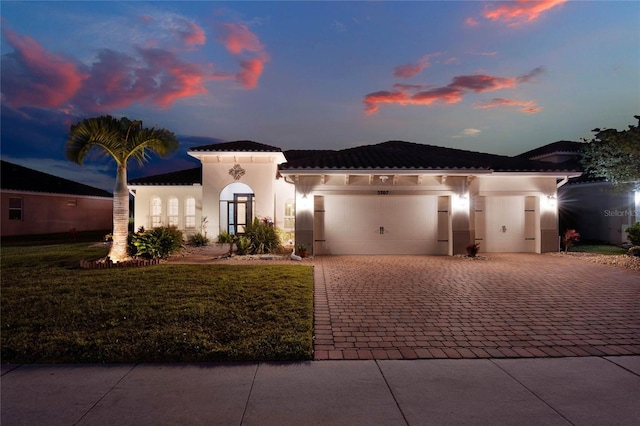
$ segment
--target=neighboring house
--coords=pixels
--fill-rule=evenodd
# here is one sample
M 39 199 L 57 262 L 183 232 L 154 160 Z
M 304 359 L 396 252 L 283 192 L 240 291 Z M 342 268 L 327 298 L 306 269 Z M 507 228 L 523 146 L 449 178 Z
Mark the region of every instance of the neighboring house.
M 559 191 L 559 225 L 561 234 L 568 229 L 576 229 L 581 235 L 581 240 L 586 240 L 617 244 L 625 243 L 628 238 L 625 229 L 632 224 L 639 220 L 638 213 L 640 209 L 640 194 L 629 190 L 623 191 L 603 179 L 593 178 L 586 174 L 579 177 L 571 178 Z M 585 143 L 568 141 L 558 141 L 521 154 L 517 157 L 549 162 L 578 170 L 583 170 L 579 160 Z
M 113 197 L 109 192 L 45 173 L 7 162 L 1 160 L 1 203 L 2 215 L 1 222 L 1 236 L 57 233 L 74 231 L 103 231 L 112 229 L 113 205 Z
M 545 252 L 558 250 L 559 242 L 557 203 L 557 188 L 581 173 L 574 168 L 558 164 L 399 141 L 393 141 L 341 150 L 295 150 L 283 152 L 280 148 L 249 141 L 236 141 L 192 148 L 188 154 L 202 161 L 200 168 L 130 180 L 129 186 L 135 197 L 135 228 L 174 224 L 187 233 L 199 232 L 201 223 L 206 218 L 208 236 L 215 237 L 220 232 L 242 233 L 244 225 L 256 217 L 272 220 L 276 226 L 295 235 L 295 244 L 305 244 L 313 254 L 434 254 L 449 255 L 465 253 L 468 244 L 479 243 L 483 252 Z

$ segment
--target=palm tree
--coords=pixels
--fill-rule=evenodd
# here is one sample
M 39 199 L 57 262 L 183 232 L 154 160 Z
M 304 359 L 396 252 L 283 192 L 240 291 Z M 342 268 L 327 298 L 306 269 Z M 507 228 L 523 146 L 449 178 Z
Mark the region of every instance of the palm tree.
M 67 158 L 81 165 L 93 148 L 98 148 L 104 156 L 113 158 L 117 165 L 117 172 L 114 192 L 113 215 L 113 242 L 108 256 L 114 263 L 129 259 L 127 243 L 129 216 L 129 193 L 127 185 L 127 164 L 130 159 L 135 159 L 141 165 L 149 159 L 150 152 L 163 156 L 178 149 L 179 143 L 174 134 L 167 130 L 159 128 L 142 128 L 142 121 L 132 121 L 125 117 L 119 119 L 109 116 L 103 116 L 85 119 L 71 127 L 69 139 L 66 141 L 65 150 Z

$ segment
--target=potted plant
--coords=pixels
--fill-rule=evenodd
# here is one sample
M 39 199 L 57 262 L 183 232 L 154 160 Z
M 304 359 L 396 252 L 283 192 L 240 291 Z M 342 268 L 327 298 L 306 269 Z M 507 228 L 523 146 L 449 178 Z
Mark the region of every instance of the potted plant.
M 298 244 L 296 247 L 296 254 L 301 257 L 304 258 L 307 256 L 307 250 L 306 245 L 302 244 Z

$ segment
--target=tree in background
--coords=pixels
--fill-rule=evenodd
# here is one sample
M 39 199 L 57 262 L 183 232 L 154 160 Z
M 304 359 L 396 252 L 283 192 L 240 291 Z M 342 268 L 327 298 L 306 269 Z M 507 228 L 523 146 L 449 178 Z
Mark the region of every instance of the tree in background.
M 162 157 L 178 149 L 179 143 L 174 134 L 168 130 L 156 128 L 144 128 L 141 121 L 132 121 L 125 117 L 119 119 L 109 116 L 103 116 L 85 119 L 71 127 L 69 139 L 65 143 L 65 152 L 68 159 L 78 164 L 82 164 L 89 154 L 97 148 L 98 152 L 104 156 L 113 158 L 117 165 L 117 172 L 114 192 L 113 215 L 113 242 L 108 256 L 113 263 L 129 260 L 127 239 L 129 218 L 129 193 L 127 183 L 127 164 L 130 159 L 136 159 L 141 166 L 147 161 L 152 152 Z
M 640 118 L 637 114 L 634 118 L 639 121 L 639 125 L 629 125 L 629 130 L 618 131 L 614 129 L 594 129 L 595 136 L 584 148 L 582 159 L 582 164 L 586 171 L 593 176 L 603 178 L 615 185 L 640 191 Z

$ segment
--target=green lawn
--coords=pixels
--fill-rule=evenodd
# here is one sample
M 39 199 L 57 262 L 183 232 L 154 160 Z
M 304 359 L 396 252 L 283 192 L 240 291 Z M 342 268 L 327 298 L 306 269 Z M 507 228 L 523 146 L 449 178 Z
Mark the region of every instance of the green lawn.
M 615 245 L 604 244 L 579 243 L 571 247 L 570 251 L 579 252 L 584 252 L 589 253 L 611 255 L 619 255 L 626 254 L 628 251 Z
M 4 363 L 68 363 L 134 362 L 284 360 L 310 359 L 312 354 L 313 292 L 313 267 L 297 265 L 173 265 L 163 264 L 149 267 L 85 270 L 79 268 L 79 259 L 95 259 L 106 255 L 107 247 L 90 247 L 86 242 L 31 246 L 5 245 L 4 240 L 1 252 L 1 358 Z

